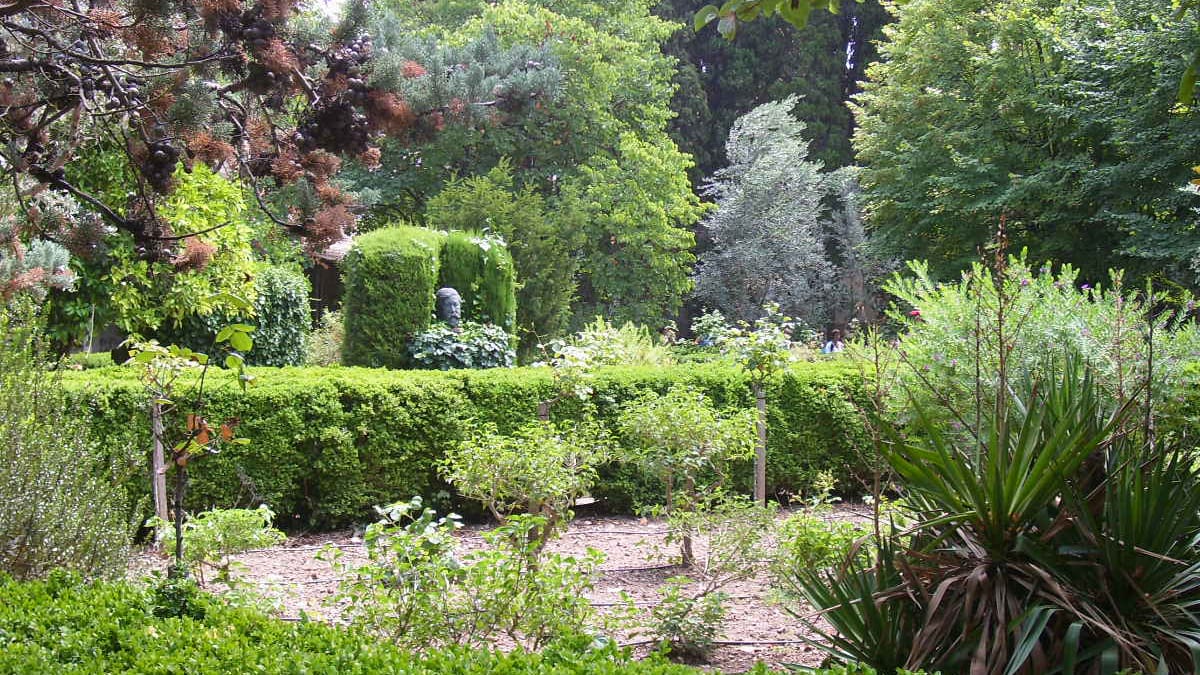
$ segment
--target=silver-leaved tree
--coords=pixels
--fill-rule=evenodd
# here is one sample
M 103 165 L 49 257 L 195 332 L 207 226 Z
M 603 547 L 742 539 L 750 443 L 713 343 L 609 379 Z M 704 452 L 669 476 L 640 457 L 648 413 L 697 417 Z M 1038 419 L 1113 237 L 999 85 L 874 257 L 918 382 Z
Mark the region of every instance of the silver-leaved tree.
M 791 97 L 762 105 L 735 121 L 726 146 L 730 166 L 718 171 L 704 188 L 704 193 L 715 200 L 717 208 L 703 223 L 715 246 L 701 257 L 696 279 L 696 295 L 706 304 L 737 320 L 754 321 L 767 303 L 777 303 L 783 312 L 813 325 L 845 321 L 851 307 L 862 303 L 867 293 L 864 281 L 873 266 L 860 249 L 863 239 L 852 169 L 825 172 L 820 162 L 808 160 L 809 141 L 804 138 L 805 124 L 790 114 L 798 99 Z

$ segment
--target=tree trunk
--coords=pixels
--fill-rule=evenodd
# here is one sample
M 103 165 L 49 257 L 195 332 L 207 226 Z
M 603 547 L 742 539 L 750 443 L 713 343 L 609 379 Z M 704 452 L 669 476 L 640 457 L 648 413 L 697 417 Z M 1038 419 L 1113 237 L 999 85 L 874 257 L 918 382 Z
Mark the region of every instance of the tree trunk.
M 752 387 L 756 402 L 757 412 L 756 428 L 758 437 L 756 447 L 754 483 L 754 499 L 756 503 L 766 506 L 766 470 L 767 448 L 767 405 L 765 389 L 761 382 L 753 381 Z
M 685 568 L 689 568 L 693 567 L 695 560 L 692 537 L 691 538 L 690 529 L 684 531 L 681 541 L 681 563 Z M 685 487 L 686 493 L 688 496 L 688 512 L 694 512 L 696 508 L 695 481 L 690 475 L 686 480 Z

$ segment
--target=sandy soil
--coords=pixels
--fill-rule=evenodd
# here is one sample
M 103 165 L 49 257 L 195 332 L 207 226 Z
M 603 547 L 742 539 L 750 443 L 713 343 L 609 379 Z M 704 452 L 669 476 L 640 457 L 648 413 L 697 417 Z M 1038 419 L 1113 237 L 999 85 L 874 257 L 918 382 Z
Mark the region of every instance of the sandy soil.
M 665 580 L 686 571 L 669 563 L 670 550 L 663 547 L 664 524 L 659 521 L 627 517 L 578 515 L 565 535 L 549 545 L 552 550 L 567 553 L 582 553 L 589 547 L 601 550 L 607 556 L 590 599 L 602 613 L 617 602 L 624 591 L 642 607 L 655 604 Z M 759 661 L 780 668 L 789 664 L 818 665 L 822 657 L 818 650 L 803 643 L 800 623 L 781 606 L 765 573 L 759 572 L 754 578 L 729 585 L 724 590 L 729 596 L 721 643 L 704 667 L 723 672 L 741 673 Z M 335 590 L 338 579 L 328 564 L 314 558 L 327 543 L 340 547 L 346 562 L 366 556 L 361 538 L 351 531 L 296 536 L 276 547 L 242 554 L 236 559 L 246 566 L 238 576 L 273 602 L 283 618 L 297 618 L 302 612 L 336 622 L 336 610 L 325 603 Z M 479 536 L 482 526 L 469 526 L 456 533 L 464 550 L 483 545 Z M 837 507 L 830 518 L 861 520 L 867 514 L 862 506 L 845 505 Z M 134 563 L 140 570 L 164 564 L 148 553 Z M 793 611 L 806 612 L 806 608 L 793 601 L 786 606 Z M 649 648 L 635 644 L 642 652 Z

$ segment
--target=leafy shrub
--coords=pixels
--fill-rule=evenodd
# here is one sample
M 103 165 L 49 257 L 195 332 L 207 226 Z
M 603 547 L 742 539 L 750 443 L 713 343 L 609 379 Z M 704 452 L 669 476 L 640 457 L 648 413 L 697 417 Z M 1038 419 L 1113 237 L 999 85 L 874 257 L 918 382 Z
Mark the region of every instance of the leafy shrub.
M 40 578 L 56 568 L 73 569 L 93 577 L 123 572 L 131 534 L 132 509 L 126 486 L 133 476 L 134 449 L 117 439 L 88 438 L 87 411 L 62 393 L 58 373 L 51 370 L 32 310 L 0 307 L 0 505 L 0 570 L 18 579 Z
M 1175 394 L 1191 388 L 1186 369 L 1200 354 L 1200 328 L 1183 314 L 1164 309 L 1178 305 L 1163 295 L 1147 300 L 1122 285 L 1122 273 L 1114 272 L 1108 289 L 1078 284 L 1078 271 L 1066 264 L 1054 272 L 1048 264 L 1035 269 L 1023 258 L 1009 258 L 1002 277 L 978 263 L 956 283 L 937 283 L 930 277 L 927 264 L 910 262 L 911 276 L 895 275 L 883 288 L 901 303 L 889 314 L 904 327 L 897 346 L 905 366 L 889 371 L 899 381 L 889 388 L 895 410 L 905 408 L 909 390 L 930 413 L 947 413 L 950 406 L 974 416 L 976 360 L 982 373 L 997 373 L 1001 358 L 994 345 L 995 317 L 999 310 L 1012 319 L 1006 323 L 1004 339 L 1008 346 L 1004 365 L 1012 381 L 1026 381 L 1046 374 L 1046 366 L 1065 347 L 1085 360 L 1096 372 L 1098 388 L 1113 402 L 1129 398 L 1146 379 L 1148 363 L 1144 357 L 1148 308 L 1154 307 L 1154 387 L 1159 406 L 1165 409 L 1175 403 Z M 995 392 L 984 389 L 980 403 L 984 411 L 995 407 Z
M 430 328 L 413 336 L 409 341 L 407 348 L 413 365 L 418 368 L 442 370 L 465 368 L 486 368 L 513 367 L 515 360 L 512 337 L 502 328 L 495 325 L 464 322 L 458 332 L 445 323 L 437 323 Z
M 753 411 L 721 412 L 712 407 L 702 392 L 690 387 L 673 386 L 664 396 L 650 393 L 625 405 L 617 422 L 622 434 L 638 451 L 632 459 L 649 472 L 659 475 L 666 485 L 665 510 L 669 516 L 677 511 L 690 512 L 698 510 L 709 496 L 719 489 L 728 476 L 731 461 L 750 457 L 754 435 Z M 672 532 L 678 534 L 682 564 L 689 567 L 693 562 L 692 529 L 671 527 Z
M 199 513 L 184 524 L 184 559 L 201 583 L 205 583 L 204 569 L 209 567 L 216 572 L 215 580 L 230 586 L 235 582 L 231 574 L 240 566 L 231 559 L 232 555 L 256 548 L 264 548 L 278 544 L 285 538 L 282 532 L 271 527 L 274 514 L 267 506 L 263 505 L 256 509 L 220 509 Z M 175 530 L 171 524 L 155 520 L 154 525 L 162 529 L 165 550 L 173 550 L 175 545 Z
M 817 508 L 800 512 L 788 517 L 779 527 L 777 548 L 773 557 L 772 571 L 776 577 L 787 577 L 792 575 L 794 569 L 822 569 L 845 563 L 849 555 L 861 564 L 869 563 L 870 544 L 862 540 L 869 534 L 862 525 L 843 520 L 829 520 L 826 510 Z
M 82 583 L 78 578 L 57 574 L 45 582 L 18 583 L 0 576 L 0 673 L 127 673 L 138 675 L 186 672 L 193 675 L 220 675 L 233 672 L 295 673 L 426 673 L 433 675 L 683 675 L 697 671 L 658 660 L 633 661 L 628 652 L 611 647 L 592 649 L 590 638 L 575 638 L 552 644 L 535 654 L 519 650 L 507 653 L 453 649 L 417 656 L 361 632 L 318 622 L 283 622 L 248 608 L 229 607 L 201 592 L 189 600 L 192 611 L 185 613 L 162 611 L 151 590 L 128 583 Z
M 255 320 L 249 323 L 255 325 L 253 349 L 247 354 L 247 365 L 279 366 L 302 365 L 305 361 L 306 339 L 311 327 L 311 315 L 309 301 L 311 294 L 311 285 L 307 278 L 298 268 L 262 265 L 255 273 Z M 238 321 L 227 321 L 222 325 L 229 325 Z
M 561 351 L 563 346 L 572 349 L 591 367 L 618 365 L 633 366 L 666 366 L 672 363 L 671 350 L 666 346 L 661 344 L 648 328 L 628 322 L 619 327 L 598 316 L 575 335 L 560 345 L 551 345 Z
M 546 518 L 546 529 L 541 538 L 544 542 L 551 533 L 570 518 L 570 509 L 577 498 L 585 494 L 597 478 L 596 467 L 608 459 L 608 449 L 596 429 L 578 426 L 561 429 L 548 422 L 536 422 L 518 429 L 511 435 L 500 435 L 493 424 L 484 424 L 447 455 L 442 466 L 444 476 L 463 495 L 480 501 L 498 521 L 504 522 L 509 514 L 520 511 Z
M 515 273 L 512 260 L 503 241 L 497 237 L 470 231 L 452 231 L 447 236 L 441 251 L 441 268 L 439 286 L 455 288 L 462 299 L 463 320 L 494 324 L 511 333 L 515 330 L 517 304 Z
M 341 562 L 339 549 L 325 550 L 338 572 L 350 574 L 335 598 L 352 624 L 416 652 L 452 645 L 493 646 L 501 636 L 529 649 L 538 649 L 555 640 L 582 634 L 593 610 L 585 596 L 603 556 L 592 549 L 583 560 L 545 552 L 534 533 L 545 529 L 545 520 L 536 516 L 513 516 L 507 524 L 483 535 L 489 547 L 455 558 L 452 533 L 460 526 L 455 515 L 440 518 L 418 498 L 379 509 L 382 520 L 369 526 L 364 536 L 369 562 L 356 568 Z
M 227 310 L 214 312 L 204 316 L 192 314 L 176 327 L 164 327 L 155 333 L 160 344 L 174 344 L 203 352 L 212 349 L 214 336 L 224 327 L 233 324 L 246 324 L 255 326 L 253 348 L 245 355 L 247 364 L 265 366 L 283 366 L 300 365 L 305 362 L 306 343 L 311 321 L 309 303 L 311 287 L 307 278 L 297 268 L 260 264 L 255 269 L 253 290 L 255 294 L 253 316 Z
M 339 365 L 342 361 L 342 353 L 344 338 L 344 326 L 341 312 L 337 310 L 329 310 L 322 314 L 317 327 L 309 333 L 306 347 L 305 366 L 332 366 Z
M 720 592 L 697 594 L 686 593 L 684 589 L 694 581 L 687 577 L 674 577 L 667 580 L 666 590 L 657 605 L 651 608 L 647 627 L 668 655 L 686 661 L 704 661 L 711 653 L 717 640 L 722 634 L 721 624 L 726 614 L 724 603 L 728 596 Z
M 722 590 L 731 583 L 755 577 L 768 553 L 764 545 L 774 530 L 775 508 L 760 506 L 749 500 L 719 496 L 693 510 L 673 512 L 670 518 L 668 544 L 683 538 L 707 537 L 707 542 L 690 574 L 696 578 L 681 576 L 669 579 L 659 605 L 651 608 L 641 625 L 672 657 L 687 661 L 699 661 L 708 657 L 721 634 L 727 596 Z
M 372 504 L 388 503 L 405 493 L 432 497 L 447 488 L 436 469 L 447 453 L 479 423 L 490 422 L 505 435 L 536 420 L 538 402 L 551 397 L 555 384 L 549 368 L 527 368 L 449 371 L 394 371 L 347 368 L 290 368 L 262 371 L 257 383 L 242 396 L 231 373 L 210 370 L 205 416 L 213 420 L 241 419 L 236 433 L 249 444 L 229 447 L 190 468 L 189 509 L 193 511 L 271 504 L 281 528 L 341 526 L 369 516 Z M 862 487 L 855 475 L 868 438 L 854 401 L 863 398 L 863 379 L 857 368 L 835 363 L 804 363 L 769 381 L 771 457 L 768 478 L 772 491 L 802 493 L 822 470 L 834 473 L 841 495 Z M 568 426 L 590 415 L 615 436 L 622 406 L 648 392 L 666 392 L 673 384 L 689 384 L 702 391 L 716 408 L 744 408 L 752 404 L 744 373 L 717 363 L 669 368 L 604 368 L 593 375 L 587 400 L 567 399 L 552 408 L 553 421 Z M 150 447 L 145 393 L 134 369 L 114 368 L 62 373 L 64 386 L 74 399 L 88 406 L 88 431 L 104 448 Z M 633 460 L 641 450 L 623 440 L 614 448 L 613 463 L 602 467 L 591 493 L 609 509 L 627 513 L 635 506 L 662 503 L 665 491 L 661 481 Z M 745 490 L 750 475 L 746 463 L 738 461 L 731 469 L 731 489 Z M 140 480 L 129 485 L 137 495 L 147 492 Z
M 398 368 L 407 365 L 406 343 L 410 337 L 427 329 L 430 325 L 438 276 L 442 235 L 433 231 L 412 227 L 390 227 L 360 235 L 345 259 L 345 289 L 342 308 L 345 331 L 343 362 L 347 365 Z
M 718 309 L 703 313 L 693 321 L 691 328 L 695 338 L 696 345 L 704 348 L 719 349 L 722 343 L 735 329 Z

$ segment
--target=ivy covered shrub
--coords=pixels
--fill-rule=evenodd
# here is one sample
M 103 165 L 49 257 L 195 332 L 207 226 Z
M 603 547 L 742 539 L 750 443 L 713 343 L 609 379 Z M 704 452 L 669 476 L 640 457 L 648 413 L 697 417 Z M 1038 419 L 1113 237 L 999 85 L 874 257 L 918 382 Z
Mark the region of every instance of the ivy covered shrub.
M 203 352 L 211 349 L 214 337 L 221 328 L 234 323 L 242 323 L 256 326 L 254 333 L 254 347 L 246 356 L 247 364 L 265 366 L 283 366 L 302 365 L 305 361 L 307 340 L 311 324 L 309 304 L 311 286 L 306 276 L 294 267 L 261 264 L 255 269 L 254 286 L 254 316 L 244 316 L 225 311 L 217 311 L 205 316 L 192 315 L 177 327 L 158 331 L 157 338 L 161 344 L 175 344 Z
M 429 327 L 434 309 L 434 295 L 438 284 L 439 258 L 443 235 L 427 229 L 397 225 L 360 235 L 344 260 L 345 286 L 342 309 L 345 331 L 342 362 L 346 365 L 398 368 L 408 365 L 406 340 Z
M 503 241 L 497 237 L 470 231 L 452 231 L 447 236 L 441 252 L 441 266 L 440 287 L 451 287 L 458 291 L 462 300 L 463 319 L 480 323 L 493 323 L 512 333 L 515 327 L 517 303 L 516 296 L 516 281 L 513 261 Z
M 219 675 L 236 672 L 291 673 L 422 673 L 432 675 L 538 675 L 548 673 L 567 675 L 685 675 L 699 672 L 655 658 L 634 662 L 628 652 L 614 647 L 594 648 L 590 637 L 562 639 L 533 654 L 519 650 L 509 653 L 457 648 L 417 656 L 358 630 L 311 621 L 283 622 L 251 609 L 231 607 L 204 593 L 193 593 L 187 613 L 171 612 L 151 590 L 128 583 L 85 583 L 71 575 L 57 574 L 43 582 L 19 583 L 0 576 L 0 673 L 127 673 L 138 675 L 185 672 L 194 675 Z
M 190 511 L 271 504 L 281 528 L 342 526 L 370 515 L 372 506 L 419 494 L 432 500 L 441 493 L 454 497 L 452 488 L 438 476 L 438 464 L 479 425 L 492 423 L 500 434 L 510 434 L 536 420 L 538 403 L 553 395 L 556 385 L 550 368 L 507 368 L 447 371 L 394 371 L 351 368 L 288 368 L 254 371 L 258 382 L 243 395 L 233 383 L 233 373 L 210 371 L 206 415 L 211 419 L 240 418 L 237 435 L 251 442 L 230 447 L 191 466 Z M 846 491 L 860 484 L 855 476 L 868 443 L 866 433 L 851 401 L 864 395 L 863 378 L 855 367 L 833 362 L 798 364 L 766 384 L 770 403 L 768 485 L 773 494 L 807 493 L 816 474 L 827 470 Z M 753 406 L 745 374 L 730 365 L 690 364 L 676 367 L 603 367 L 588 381 L 593 393 L 586 400 L 564 399 L 552 408 L 553 421 L 567 425 L 593 416 L 602 427 L 614 432 L 623 405 L 649 391 L 664 393 L 677 383 L 701 389 L 717 408 Z M 90 405 L 88 432 L 109 447 L 150 447 L 145 394 L 134 369 L 117 367 L 62 373 L 67 392 Z M 602 465 L 591 493 L 611 511 L 626 512 L 637 506 L 661 503 L 665 490 L 658 478 L 650 476 L 630 461 L 637 449 L 621 445 L 613 449 L 613 463 Z M 731 467 L 731 489 L 747 492 L 752 472 L 748 462 Z M 148 488 L 139 482 L 131 487 L 144 493 Z
M 465 321 L 458 333 L 444 323 L 437 323 L 429 329 L 412 337 L 407 347 L 413 366 L 424 369 L 447 370 L 465 368 L 481 369 L 513 366 L 516 358 L 512 336 L 499 326 Z

